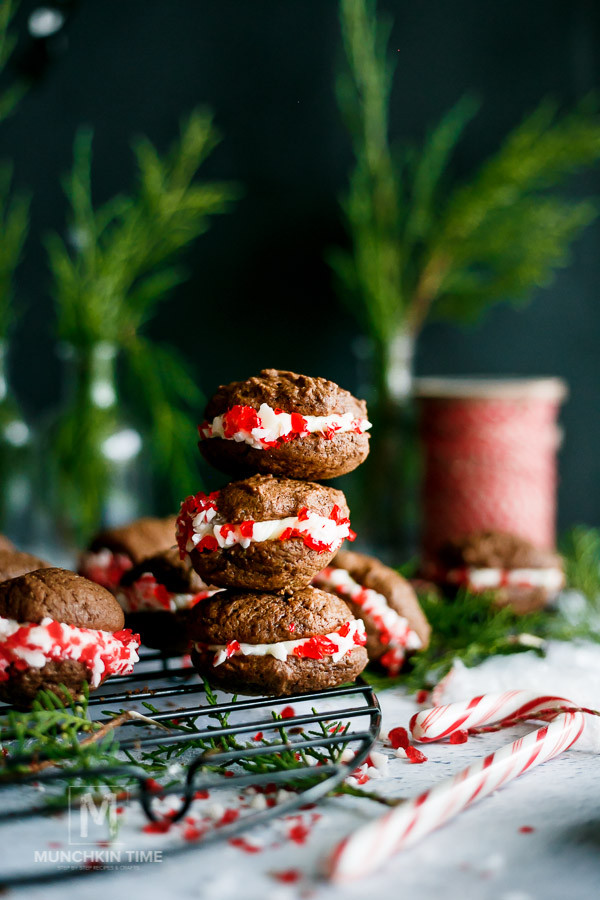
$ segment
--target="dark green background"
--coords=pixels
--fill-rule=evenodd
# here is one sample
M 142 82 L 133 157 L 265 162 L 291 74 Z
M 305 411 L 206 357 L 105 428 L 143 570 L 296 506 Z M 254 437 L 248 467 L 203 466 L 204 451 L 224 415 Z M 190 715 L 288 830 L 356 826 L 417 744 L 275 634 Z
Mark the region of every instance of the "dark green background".
M 353 322 L 338 306 L 322 253 L 344 237 L 337 201 L 352 162 L 348 138 L 339 120 L 332 84 L 340 47 L 336 0 L 82 0 L 68 21 L 67 43 L 46 68 L 12 120 L 0 131 L 0 155 L 15 159 L 17 182 L 33 191 L 32 228 L 17 293 L 25 309 L 13 351 L 15 382 L 28 409 L 37 414 L 58 400 L 61 378 L 50 335 L 52 316 L 42 235 L 64 226 L 65 207 L 59 177 L 69 167 L 74 130 L 83 122 L 95 127 L 95 186 L 98 201 L 128 187 L 132 170 L 129 139 L 145 133 L 163 149 L 174 134 L 181 115 L 199 103 L 212 106 L 225 139 L 206 166 L 205 175 L 238 180 L 246 193 L 233 214 L 219 219 L 189 255 L 190 282 L 178 290 L 154 326 L 154 332 L 177 343 L 192 360 L 204 391 L 269 364 L 332 377 L 352 389 L 358 382 L 353 346 L 357 333 Z M 482 0 L 388 0 L 379 5 L 395 17 L 391 48 L 398 60 L 391 121 L 395 138 L 416 138 L 468 89 L 479 93 L 485 104 L 455 158 L 456 175 L 465 175 L 497 145 L 503 134 L 546 94 L 570 104 L 597 84 L 600 5 L 592 0 L 509 0 L 500 4 Z M 599 312 L 598 298 L 600 225 L 595 225 L 575 247 L 572 264 L 522 312 L 500 305 L 478 326 L 467 331 L 430 324 L 419 343 L 418 373 L 477 373 L 558 374 L 568 379 L 572 394 L 563 416 L 566 438 L 561 460 L 561 523 L 600 523 Z M 600 194 L 600 176 L 597 170 L 574 184 L 574 192 Z M 23 2 L 18 20 L 22 26 L 35 3 Z

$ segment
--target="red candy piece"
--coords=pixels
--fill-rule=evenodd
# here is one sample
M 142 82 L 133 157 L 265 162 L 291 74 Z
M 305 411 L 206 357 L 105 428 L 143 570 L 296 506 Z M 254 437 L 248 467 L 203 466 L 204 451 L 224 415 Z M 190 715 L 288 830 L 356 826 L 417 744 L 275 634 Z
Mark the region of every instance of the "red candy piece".
M 307 428 L 307 422 L 305 418 L 301 415 L 297 413 L 291 413 L 291 422 L 292 430 L 296 435 L 300 435 L 308 433 Z
M 409 745 L 406 749 L 407 756 L 411 764 L 412 763 L 422 763 L 426 762 L 428 758 L 419 750 L 413 746 Z
M 245 538 L 253 538 L 254 520 L 247 520 L 242 522 L 239 526 L 240 534 Z
M 236 653 L 239 652 L 241 648 L 239 642 L 234 640 L 227 643 L 226 648 L 226 655 L 228 659 Z
M 226 809 L 222 817 L 216 823 L 216 827 L 220 827 L 235 822 L 239 817 L 239 811 L 235 809 L 230 808 Z
M 219 549 L 219 546 L 216 537 L 213 535 L 205 535 L 201 540 L 196 546 L 196 549 L 200 552 L 208 551 L 209 552 L 213 552 Z
M 226 438 L 232 438 L 236 433 L 241 431 L 250 432 L 256 427 L 260 427 L 261 422 L 256 410 L 246 406 L 237 405 L 223 415 L 223 430 Z
M 465 730 L 457 730 L 450 735 L 449 742 L 451 744 L 461 744 L 467 742 L 468 738 L 468 732 Z
M 277 872 L 273 872 L 272 877 L 282 883 L 295 883 L 299 881 L 302 876 L 298 870 L 292 869 Z
M 388 739 L 393 749 L 401 748 L 407 750 L 410 744 L 407 730 L 402 727 L 396 727 L 389 732 Z
M 295 716 L 295 712 L 293 706 L 286 706 L 281 710 L 280 714 L 282 718 L 291 718 Z

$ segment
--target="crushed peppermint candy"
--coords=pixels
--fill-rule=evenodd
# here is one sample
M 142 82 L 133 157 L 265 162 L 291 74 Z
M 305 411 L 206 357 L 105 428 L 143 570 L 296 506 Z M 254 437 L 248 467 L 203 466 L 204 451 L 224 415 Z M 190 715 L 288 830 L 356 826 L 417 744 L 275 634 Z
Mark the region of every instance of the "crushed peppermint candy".
M 214 652 L 213 665 L 217 667 L 233 656 L 272 656 L 280 661 L 284 661 L 290 656 L 320 660 L 330 657 L 336 663 L 358 646 L 364 646 L 366 642 L 365 626 L 362 620 L 352 620 L 343 624 L 337 631 L 324 635 L 318 635 L 297 640 L 260 644 L 250 644 L 233 640 L 224 645 L 209 645 L 197 642 L 193 645 L 201 652 L 207 649 Z M 284 718 L 285 710 L 281 710 Z
M 404 727 L 395 727 L 388 733 L 388 739 L 393 749 L 401 748 L 406 750 L 410 743 L 408 732 Z
M 197 603 L 212 596 L 221 589 L 207 587 L 195 593 L 177 593 L 169 591 L 166 587 L 158 582 L 152 573 L 143 573 L 138 579 L 129 586 L 120 588 L 117 594 L 117 600 L 126 613 L 161 611 L 175 612 L 192 608 Z
M 316 575 L 312 581 L 315 586 L 337 594 L 344 600 L 348 600 L 360 607 L 364 614 L 369 616 L 377 629 L 379 642 L 388 648 L 379 660 L 390 675 L 396 675 L 402 667 L 406 652 L 417 650 L 422 647 L 421 639 L 410 627 L 408 620 L 390 606 L 386 597 L 372 589 L 363 587 L 353 579 L 346 569 L 329 566 Z
M 216 438 L 245 443 L 255 449 L 264 450 L 276 448 L 290 441 L 312 435 L 317 435 L 329 440 L 333 439 L 336 434 L 364 434 L 372 427 L 367 418 L 353 415 L 352 413 L 332 414 L 320 416 L 304 415 L 295 412 L 289 413 L 264 403 L 256 410 L 250 406 L 236 405 L 225 413 L 214 417 L 212 421 L 205 421 L 198 426 L 199 435 L 202 440 Z
M 88 552 L 82 555 L 79 565 L 79 573 L 90 580 L 99 584 L 114 593 L 118 587 L 124 573 L 133 567 L 133 560 L 125 553 L 113 553 L 110 549 L 105 548 L 95 552 Z
M 350 527 L 350 521 L 336 504 L 327 517 L 310 511 L 306 506 L 299 509 L 297 515 L 275 520 L 261 521 L 247 520 L 235 523 L 226 523 L 218 510 L 219 491 L 207 495 L 201 492 L 183 501 L 177 521 L 177 540 L 182 559 L 193 550 L 201 552 L 210 552 L 239 545 L 246 550 L 253 542 L 258 543 L 270 540 L 281 540 L 300 539 L 310 548 L 320 553 L 337 551 L 345 539 L 352 541 L 357 537 Z
M 29 668 L 42 668 L 51 660 L 69 659 L 82 662 L 91 673 L 90 684 L 95 688 L 109 675 L 129 674 L 138 660 L 137 650 L 140 644 L 139 634 L 134 635 L 130 629 L 124 629 L 114 633 L 95 629 L 81 628 L 54 620 L 49 617 L 43 618 L 39 624 L 27 623 L 23 624 L 11 619 L 0 617 L 0 682 L 10 679 L 10 668 L 23 671 Z

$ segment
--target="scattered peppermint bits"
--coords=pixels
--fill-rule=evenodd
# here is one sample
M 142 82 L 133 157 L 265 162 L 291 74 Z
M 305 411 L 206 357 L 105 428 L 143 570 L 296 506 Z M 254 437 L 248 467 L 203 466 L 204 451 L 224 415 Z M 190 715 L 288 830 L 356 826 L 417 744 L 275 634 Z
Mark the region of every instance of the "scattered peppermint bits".
M 293 842 L 300 845 L 305 844 L 310 834 L 310 828 L 304 823 L 300 821 L 291 825 L 288 832 L 288 838 Z
M 301 873 L 295 869 L 290 869 L 277 872 L 277 871 L 271 873 L 271 877 L 282 883 L 289 884 L 297 883 L 302 877 Z
M 460 744 L 468 742 L 468 731 L 464 730 L 457 730 L 450 735 L 449 742 L 451 744 Z
M 529 834 L 534 832 L 535 830 L 533 826 L 525 825 L 523 825 L 518 829 L 520 834 Z
M 262 852 L 263 847 L 252 843 L 242 836 L 229 838 L 229 844 L 240 849 L 249 854 L 256 854 Z

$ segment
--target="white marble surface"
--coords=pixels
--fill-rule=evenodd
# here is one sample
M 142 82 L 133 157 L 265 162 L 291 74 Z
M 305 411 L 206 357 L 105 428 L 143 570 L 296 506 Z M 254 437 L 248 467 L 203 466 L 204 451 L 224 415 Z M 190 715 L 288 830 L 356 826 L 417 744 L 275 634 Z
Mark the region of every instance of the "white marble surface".
M 111 872 L 96 873 L 64 883 L 17 889 L 15 895 L 43 900 L 137 896 L 152 900 L 168 896 L 229 900 L 308 898 L 334 900 L 341 896 L 400 896 L 405 893 L 423 898 L 513 900 L 590 899 L 600 895 L 600 755 L 575 749 L 525 775 L 467 811 L 413 849 L 402 854 L 372 878 L 342 888 L 329 885 L 320 876 L 324 858 L 340 838 L 383 810 L 374 802 L 345 797 L 324 801 L 316 810 L 304 812 L 301 819 L 283 820 L 246 833 L 246 840 L 262 849 L 253 855 L 225 842 L 202 849 L 201 844 L 181 857 Z M 382 750 L 390 759 L 384 770 L 376 774 L 366 787 L 391 796 L 411 796 L 525 732 L 530 726 L 477 737 L 462 745 L 441 744 L 424 746 L 429 761 L 418 766 L 394 757 L 390 748 Z M 65 815 L 42 822 L 38 820 L 2 829 L 2 872 L 35 868 L 34 850 L 69 848 L 68 819 Z M 139 810 L 126 810 L 118 838 L 120 849 L 159 848 L 180 839 L 181 830 L 174 834 L 147 834 L 140 831 L 144 820 Z M 383 735 L 396 725 L 406 726 L 416 707 L 413 700 L 392 689 L 379 695 L 384 715 Z M 290 830 L 300 822 L 309 832 L 304 844 L 289 839 Z M 296 883 L 282 883 L 275 874 L 293 870 L 301 875 Z M 218 816 L 213 798 L 197 802 L 206 810 L 212 803 L 212 814 Z

